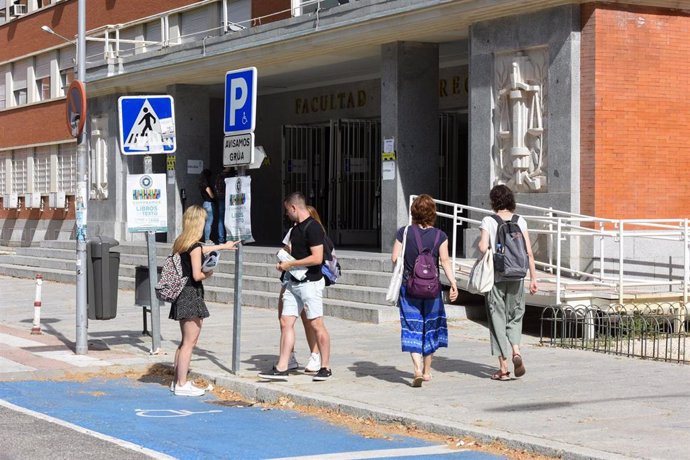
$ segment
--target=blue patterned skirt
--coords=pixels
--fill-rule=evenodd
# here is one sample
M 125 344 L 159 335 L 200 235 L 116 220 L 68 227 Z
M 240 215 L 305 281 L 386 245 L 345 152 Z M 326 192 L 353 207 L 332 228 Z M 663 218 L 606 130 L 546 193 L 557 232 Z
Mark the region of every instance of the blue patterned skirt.
M 401 328 L 401 343 L 403 352 L 419 353 L 424 356 L 432 354 L 439 348 L 448 346 L 448 336 L 446 314 L 441 294 L 434 299 L 419 299 L 408 297 L 406 293 L 406 287 L 403 283 L 399 300 Z

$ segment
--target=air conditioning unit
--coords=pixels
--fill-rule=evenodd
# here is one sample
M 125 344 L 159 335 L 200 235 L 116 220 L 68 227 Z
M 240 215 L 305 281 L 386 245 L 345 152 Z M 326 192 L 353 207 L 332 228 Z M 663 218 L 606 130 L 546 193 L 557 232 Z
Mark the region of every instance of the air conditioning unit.
M 19 203 L 18 194 L 16 193 L 12 193 L 8 194 L 3 195 L 3 205 L 4 209 L 16 209 L 19 207 Z
M 49 207 L 54 209 L 59 208 L 63 209 L 67 208 L 67 204 L 66 195 L 64 191 L 57 192 L 49 192 Z
M 26 193 L 24 197 L 25 208 L 36 209 L 40 209 L 42 202 L 40 193 Z
M 21 4 L 15 4 L 10 6 L 10 15 L 13 16 L 22 16 L 26 14 L 27 14 L 27 5 Z

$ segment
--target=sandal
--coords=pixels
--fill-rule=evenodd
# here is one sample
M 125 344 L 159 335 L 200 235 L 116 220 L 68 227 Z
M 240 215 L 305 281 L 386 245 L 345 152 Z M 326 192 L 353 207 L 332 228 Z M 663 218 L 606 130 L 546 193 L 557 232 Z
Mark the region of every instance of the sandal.
M 422 376 L 423 375 L 415 375 L 411 386 L 416 388 L 421 387 L 424 380 Z
M 526 372 L 526 370 L 522 359 L 520 354 L 515 354 L 512 359 L 512 361 L 514 365 L 514 369 L 515 377 L 519 378 L 523 376 Z
M 510 373 L 509 371 L 503 372 L 499 371 L 495 372 L 491 377 L 492 380 L 496 380 L 505 381 L 510 380 Z
M 425 382 L 428 382 L 432 380 L 432 374 L 430 373 L 426 374 L 423 374 L 422 377 Z

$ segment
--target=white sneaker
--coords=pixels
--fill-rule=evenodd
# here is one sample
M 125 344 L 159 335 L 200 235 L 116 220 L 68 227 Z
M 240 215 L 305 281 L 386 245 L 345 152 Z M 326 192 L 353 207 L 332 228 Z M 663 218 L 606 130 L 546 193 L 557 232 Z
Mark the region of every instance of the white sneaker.
M 177 396 L 201 396 L 205 394 L 205 390 L 197 387 L 193 385 L 191 381 L 187 381 L 187 382 L 184 386 L 176 385 L 175 386 L 174 394 Z
M 293 370 L 295 370 L 299 368 L 299 364 L 297 360 L 294 352 L 291 352 L 287 368 L 288 371 Z
M 312 352 L 310 356 L 309 360 L 306 366 L 305 367 L 305 372 L 317 372 L 320 370 L 321 366 L 321 360 L 320 353 L 314 353 Z

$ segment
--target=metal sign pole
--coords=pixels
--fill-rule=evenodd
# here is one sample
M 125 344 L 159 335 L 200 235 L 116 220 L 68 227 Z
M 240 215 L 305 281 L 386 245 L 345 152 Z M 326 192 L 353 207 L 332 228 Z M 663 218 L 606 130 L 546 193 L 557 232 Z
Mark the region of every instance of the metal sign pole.
M 86 135 L 83 130 L 78 136 L 77 157 L 77 195 L 75 199 L 76 225 L 76 337 L 75 353 L 79 355 L 85 355 L 88 351 L 87 286 L 87 265 L 86 242 L 87 220 L 87 203 L 88 155 L 86 141 Z M 78 30 L 77 53 L 77 80 L 85 82 L 85 52 L 86 48 L 85 29 L 86 0 L 78 0 Z
M 151 309 L 151 333 L 152 341 L 151 354 L 158 354 L 160 351 L 160 306 L 155 293 L 155 287 L 158 281 L 157 276 L 157 254 L 155 240 L 155 231 L 147 231 L 148 268 L 149 274 L 150 305 Z M 144 157 L 144 174 L 153 174 L 152 167 L 152 158 L 149 154 Z
M 241 333 L 241 307 L 242 289 L 243 267 L 243 245 L 239 244 L 235 252 L 235 268 L 234 291 L 233 326 L 233 347 L 232 364 L 231 369 L 233 374 L 237 375 L 239 371 L 240 363 Z M 246 167 L 237 167 L 237 176 L 241 177 L 245 176 Z
M 254 152 L 254 131 L 256 123 L 257 79 L 257 69 L 252 67 L 227 72 L 225 76 L 225 99 L 223 124 L 225 136 L 223 155 L 223 165 L 237 167 L 237 178 L 246 176 L 246 166 L 252 163 Z M 238 374 L 240 365 L 241 325 L 241 303 L 243 268 L 243 249 L 241 241 L 236 251 L 235 261 L 233 345 L 232 372 Z M 238 238 L 242 238 L 242 232 Z

